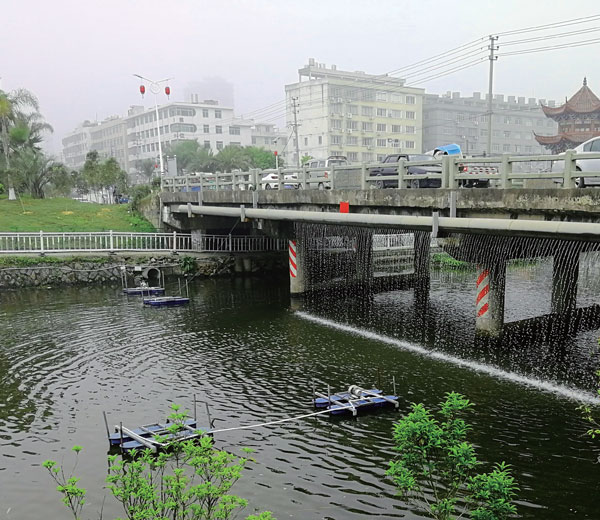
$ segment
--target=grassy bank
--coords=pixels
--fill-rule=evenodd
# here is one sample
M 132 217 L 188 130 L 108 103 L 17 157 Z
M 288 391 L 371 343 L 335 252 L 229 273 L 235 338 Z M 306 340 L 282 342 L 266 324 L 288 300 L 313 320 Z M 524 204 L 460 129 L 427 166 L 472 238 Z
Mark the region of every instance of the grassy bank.
M 41 200 L 24 197 L 16 201 L 9 201 L 5 196 L 0 198 L 0 231 L 9 232 L 35 232 L 39 231 L 54 232 L 105 231 L 111 230 L 115 231 L 154 232 L 153 226 L 146 220 L 130 211 L 129 205 L 104 205 L 92 203 L 85 203 L 66 198 L 41 199 Z

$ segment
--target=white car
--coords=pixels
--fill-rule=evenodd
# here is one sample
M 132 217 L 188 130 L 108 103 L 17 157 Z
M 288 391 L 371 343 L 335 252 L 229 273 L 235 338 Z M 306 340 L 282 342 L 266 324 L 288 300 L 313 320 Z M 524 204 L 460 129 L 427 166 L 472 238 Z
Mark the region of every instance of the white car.
M 272 172 L 268 174 L 263 176 L 261 182 L 263 188 L 269 190 L 274 189 L 278 189 L 279 183 L 279 177 L 276 172 Z M 288 174 L 284 174 L 283 188 L 292 188 L 297 189 L 301 188 L 301 184 L 298 181 L 298 177 L 296 173 L 292 173 Z
M 600 137 L 594 137 L 576 147 L 574 149 L 577 154 L 593 153 L 600 153 Z M 600 159 L 587 159 L 576 161 L 576 170 L 585 174 L 585 172 L 600 172 Z M 587 186 L 600 185 L 600 177 L 585 177 L 584 175 L 575 179 L 576 187 L 582 188 Z M 556 173 L 562 173 L 564 170 L 564 161 L 554 161 L 551 172 Z M 561 183 L 563 179 L 556 179 L 554 182 Z

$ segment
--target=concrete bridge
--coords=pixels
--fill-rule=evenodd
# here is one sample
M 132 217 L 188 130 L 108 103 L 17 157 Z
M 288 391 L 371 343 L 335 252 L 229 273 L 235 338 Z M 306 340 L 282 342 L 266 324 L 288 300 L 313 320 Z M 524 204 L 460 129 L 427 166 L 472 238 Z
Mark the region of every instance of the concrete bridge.
M 504 293 L 507 261 L 518 258 L 554 257 L 554 272 L 552 282 L 552 315 L 567 318 L 575 314 L 580 253 L 600 249 L 600 189 L 458 189 L 310 190 L 206 190 L 195 192 L 161 192 L 161 214 L 164 224 L 171 228 L 198 233 L 229 233 L 233 227 L 238 233 L 263 234 L 290 239 L 290 287 L 292 296 L 306 292 L 305 268 L 306 250 L 294 231 L 294 222 L 311 222 L 372 228 L 402 229 L 414 232 L 414 270 L 415 288 L 425 299 L 429 288 L 429 259 L 431 236 L 440 237 L 443 248 L 455 258 L 478 265 L 476 328 L 483 334 L 499 335 L 504 326 Z M 362 241 L 357 248 L 372 248 L 372 242 Z M 348 204 L 348 213 L 340 213 L 341 202 Z

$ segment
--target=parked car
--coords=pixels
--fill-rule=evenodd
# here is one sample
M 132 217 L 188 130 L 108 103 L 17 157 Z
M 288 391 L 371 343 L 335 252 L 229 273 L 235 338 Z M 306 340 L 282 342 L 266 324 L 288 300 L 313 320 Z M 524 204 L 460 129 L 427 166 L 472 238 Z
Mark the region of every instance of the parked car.
M 437 164 L 430 166 L 408 166 L 407 170 L 407 174 L 411 176 L 416 176 L 407 184 L 412 188 L 432 187 L 436 188 L 441 186 L 441 166 Z M 408 161 L 432 161 L 437 159 L 434 155 L 426 154 L 406 154 L 400 153 L 387 155 L 382 162 L 383 166 L 370 169 L 370 176 L 396 175 L 398 171 L 397 166 L 398 161 L 402 158 Z M 382 179 L 374 181 L 373 186 L 378 189 L 385 188 L 398 188 L 398 181 L 395 179 Z M 440 179 L 420 179 L 415 177 L 427 174 L 440 174 Z
M 574 150 L 577 154 L 594 153 L 600 153 L 600 137 L 594 137 L 574 148 Z M 587 172 L 600 172 L 600 159 L 585 159 L 576 161 L 576 170 L 584 174 Z M 583 175 L 575 179 L 575 183 L 576 187 L 581 188 L 588 186 L 600 185 L 600 177 L 586 177 Z M 564 171 L 565 163 L 561 160 L 553 162 L 551 172 L 561 173 Z M 554 182 L 560 183 L 564 182 L 562 178 L 557 178 Z
M 318 160 L 314 159 L 307 162 L 304 166 L 310 170 L 318 168 L 326 168 L 322 171 L 309 171 L 307 178 L 307 182 L 311 188 L 317 187 L 319 189 L 327 189 L 331 188 L 331 182 L 320 178 L 328 179 L 330 177 L 330 173 L 329 169 L 333 166 L 338 167 L 350 164 L 349 163 L 346 157 L 339 155 L 341 156 L 330 156 L 326 159 L 322 160 Z M 339 179 L 340 187 L 350 187 L 345 185 L 348 184 L 346 177 L 348 172 L 341 170 L 336 170 L 337 175 L 335 184 L 337 187 Z M 310 180 L 317 178 L 318 180 L 312 181 Z
M 263 189 L 269 190 L 274 189 L 278 189 L 279 185 L 279 177 L 277 172 L 273 172 L 263 175 L 261 184 L 263 185 Z M 284 174 L 283 188 L 287 189 L 291 188 L 298 189 L 302 187 L 298 181 L 298 177 L 296 173 L 292 173 L 288 174 Z

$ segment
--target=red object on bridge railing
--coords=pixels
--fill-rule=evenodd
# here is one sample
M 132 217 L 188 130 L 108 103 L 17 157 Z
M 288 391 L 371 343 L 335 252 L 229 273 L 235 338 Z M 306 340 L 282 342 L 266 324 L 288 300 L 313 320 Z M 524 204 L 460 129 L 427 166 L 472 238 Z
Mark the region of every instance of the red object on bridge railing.
M 349 213 L 349 202 L 340 202 L 340 207 L 339 212 L 342 213 Z

